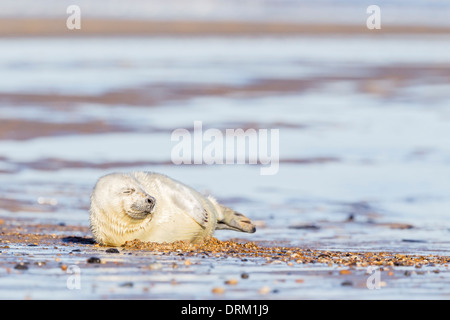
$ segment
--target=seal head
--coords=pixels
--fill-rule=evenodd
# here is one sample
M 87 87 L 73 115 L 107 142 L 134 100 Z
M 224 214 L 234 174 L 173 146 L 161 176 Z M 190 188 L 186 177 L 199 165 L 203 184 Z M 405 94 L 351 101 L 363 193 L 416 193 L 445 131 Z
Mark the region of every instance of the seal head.
M 90 213 L 91 230 L 95 237 L 102 243 L 113 243 L 109 239 L 109 231 L 113 232 L 117 230 L 119 235 L 124 235 L 136 231 L 140 223 L 144 221 L 150 221 L 154 212 L 155 212 L 157 203 L 155 197 L 147 193 L 141 185 L 134 179 L 128 175 L 120 174 L 110 174 L 99 179 L 93 192 L 91 198 L 91 208 Z

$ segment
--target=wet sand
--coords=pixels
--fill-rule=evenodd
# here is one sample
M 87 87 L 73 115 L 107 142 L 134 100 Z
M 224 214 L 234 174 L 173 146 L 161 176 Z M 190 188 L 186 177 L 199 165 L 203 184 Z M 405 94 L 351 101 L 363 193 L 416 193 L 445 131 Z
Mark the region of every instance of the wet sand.
M 322 76 L 312 77 L 306 79 L 278 79 L 274 78 L 254 79 L 251 83 L 238 85 L 211 84 L 207 85 L 160 83 L 97 94 L 80 94 L 76 95 L 48 93 L 10 93 L 0 92 L 0 103 L 18 106 L 36 105 L 49 110 L 64 110 L 68 112 L 79 104 L 96 104 L 106 106 L 121 106 L 125 105 L 145 108 L 180 102 L 185 103 L 193 99 L 215 97 L 229 97 L 238 96 L 242 98 L 263 97 L 277 94 L 282 95 L 303 94 L 326 87 L 335 83 L 344 82 L 356 86 L 361 93 L 371 95 L 375 98 L 394 99 L 402 99 L 399 93 L 411 83 L 418 82 L 425 78 L 438 84 L 444 81 L 450 82 L 450 68 L 445 65 L 438 66 L 430 65 L 405 65 L 401 66 L 367 67 L 358 68 L 361 75 Z M 104 133 L 119 132 L 165 132 L 170 133 L 171 130 L 152 128 L 136 128 L 131 125 L 116 124 L 107 123 L 101 120 L 93 121 L 85 121 L 77 123 L 40 122 L 23 119 L 0 119 L 0 139 L 11 140 L 25 140 L 48 136 Z M 295 124 L 279 122 L 273 122 L 269 126 L 281 128 L 303 128 L 311 124 Z M 256 122 L 248 123 L 237 120 L 232 124 L 237 128 L 251 128 L 258 129 L 261 125 Z
M 222 69 L 210 68 L 218 65 L 225 69 L 233 65 L 220 56 L 204 64 L 194 61 L 193 68 L 201 76 L 212 72 L 214 81 L 206 80 L 202 83 L 153 80 L 150 75 L 148 83 L 104 89 L 92 93 L 57 90 L 58 81 L 43 90 L 21 87 L 0 92 L 0 107 L 6 110 L 0 123 L 0 173 L 2 180 L 0 202 L 0 299 L 385 299 L 446 299 L 450 297 L 449 244 L 445 213 L 447 184 L 430 184 L 429 175 L 446 176 L 447 154 L 439 137 L 447 136 L 446 92 L 438 87 L 450 80 L 449 62 L 411 62 L 351 63 L 332 60 L 336 52 L 330 51 L 328 58 L 332 63 L 324 66 L 310 58 L 289 60 L 288 69 L 318 68 L 317 74 L 292 74 L 283 69 L 274 76 L 260 76 L 236 67 L 232 72 L 246 75 L 243 81 L 221 82 Z M 185 182 L 207 190 L 213 188 L 224 202 L 240 209 L 258 222 L 258 232 L 251 236 L 217 233 L 217 237 L 199 246 L 183 243 L 159 245 L 134 241 L 117 248 L 99 246 L 93 242 L 88 226 L 89 195 L 94 182 L 101 175 L 111 171 L 137 169 L 161 171 L 177 175 Z M 168 37 L 177 42 L 178 38 L 205 37 L 205 47 L 209 37 L 229 38 L 302 36 L 334 39 L 386 35 L 448 35 L 450 30 L 444 27 L 385 26 L 381 31 L 369 32 L 365 26 L 287 24 L 282 23 L 117 21 L 83 19 L 81 31 L 67 31 L 64 19 L 0 19 L 0 36 L 6 39 L 109 37 L 121 43 L 125 37 Z M 205 122 L 205 128 L 278 128 L 285 136 L 280 175 L 269 181 L 253 175 L 253 168 L 227 168 L 207 166 L 173 166 L 167 151 L 136 153 L 142 149 L 169 144 L 171 131 L 181 126 L 192 131 L 191 117 L 208 117 L 210 108 L 223 112 Z M 125 59 L 123 65 L 107 57 L 106 69 L 115 67 L 123 80 L 122 70 L 152 68 L 160 63 L 170 70 L 189 69 L 189 62 L 156 57 L 156 64 L 135 66 Z M 244 51 L 236 60 L 259 70 L 281 58 L 251 64 Z M 418 118 L 425 129 L 407 130 L 397 124 Z M 408 137 L 414 132 L 433 139 L 412 138 L 395 143 L 398 132 Z M 28 69 L 27 61 L 8 63 L 6 70 Z M 130 157 L 110 151 L 132 145 Z M 83 73 L 90 69 L 74 57 L 72 72 L 80 66 Z M 65 67 L 64 63 L 55 66 L 50 62 L 44 71 Z M 100 69 L 100 81 L 110 77 Z M 327 138 L 344 133 L 339 141 Z M 222 181 L 219 187 L 210 183 L 213 179 Z M 427 136 L 436 126 L 441 132 Z M 81 79 L 90 80 L 88 71 Z M 430 92 L 423 84 L 437 89 Z M 226 48 L 236 44 L 225 42 Z
M 100 246 L 93 241 L 86 227 L 45 224 L 30 224 L 26 221 L 1 220 L 0 267 L 2 298 L 25 299 L 84 299 L 88 298 L 101 299 L 307 299 L 337 298 L 342 299 L 381 299 L 398 297 L 396 291 L 408 288 L 410 292 L 407 298 L 423 297 L 415 287 L 420 282 L 426 281 L 421 290 L 427 290 L 429 299 L 446 296 L 450 257 L 433 254 L 420 255 L 409 253 L 336 251 L 263 244 L 236 239 L 221 241 L 214 238 L 198 245 L 181 242 L 170 244 L 145 243 L 135 240 L 116 248 Z M 326 293 L 319 288 L 327 286 Z M 25 288 L 19 283 L 26 283 Z
M 12 19 L 4 18 L 0 20 L 0 37 L 53 36 L 75 37 L 80 36 L 150 36 L 278 36 L 301 35 L 354 35 L 359 34 L 374 35 L 374 31 L 367 29 L 366 25 L 342 24 L 304 24 L 300 23 L 227 21 L 171 21 L 127 20 L 83 18 L 81 29 L 77 30 L 68 30 L 65 24 L 68 16 L 63 16 L 59 19 L 41 19 L 37 18 L 19 19 Z M 383 25 L 382 29 L 375 31 L 380 34 L 450 34 L 450 27 L 417 25 L 411 24 L 410 26 L 394 25 Z

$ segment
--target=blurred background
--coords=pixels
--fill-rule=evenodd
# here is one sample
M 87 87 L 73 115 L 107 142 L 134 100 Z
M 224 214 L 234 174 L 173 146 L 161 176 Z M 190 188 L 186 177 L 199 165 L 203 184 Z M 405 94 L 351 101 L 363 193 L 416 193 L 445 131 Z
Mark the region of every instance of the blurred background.
M 449 252 L 450 164 L 450 3 L 443 1 L 376 1 L 381 10 L 381 30 L 369 30 L 366 25 L 370 1 L 350 0 L 339 1 L 275 0 L 118 1 L 2 0 L 0 10 L 0 220 L 11 226 L 29 223 L 83 226 L 80 236 L 87 236 L 89 197 L 96 180 L 102 175 L 115 171 L 147 170 L 164 173 L 218 199 L 255 220 L 258 226 L 258 233 L 247 235 L 224 231 L 216 233 L 219 240 L 237 237 L 251 240 L 335 249 L 398 249 L 408 251 Z M 274 176 L 260 176 L 260 165 L 174 165 L 171 160 L 171 132 L 178 128 L 192 129 L 195 120 L 202 121 L 204 128 L 280 129 L 280 169 Z M 66 25 L 68 5 L 78 5 L 81 11 L 81 30 L 69 30 Z

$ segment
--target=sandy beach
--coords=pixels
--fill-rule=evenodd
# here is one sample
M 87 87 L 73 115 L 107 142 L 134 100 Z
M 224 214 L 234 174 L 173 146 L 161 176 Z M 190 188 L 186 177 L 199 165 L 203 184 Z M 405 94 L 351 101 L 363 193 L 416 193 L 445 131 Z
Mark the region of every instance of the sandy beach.
M 229 20 L 175 20 L 83 18 L 81 30 L 67 30 L 65 17 L 1 17 L 0 22 L 0 67 L 3 77 L 0 88 L 0 299 L 165 299 L 188 300 L 413 299 L 450 299 L 449 172 L 448 144 L 450 113 L 448 86 L 450 80 L 449 27 L 444 25 L 422 25 L 386 24 L 379 30 L 368 30 L 364 24 Z M 107 172 L 135 170 L 160 171 L 216 198 L 250 217 L 258 225 L 255 235 L 218 231 L 213 239 L 197 246 L 186 243 L 159 245 L 134 241 L 117 248 L 101 246 L 93 241 L 88 221 L 89 197 L 96 180 Z M 193 133 L 194 121 L 202 121 L 204 129 L 280 129 L 280 172 L 273 176 L 260 176 L 259 165 L 174 165 L 171 156 L 171 133 L 179 127 Z

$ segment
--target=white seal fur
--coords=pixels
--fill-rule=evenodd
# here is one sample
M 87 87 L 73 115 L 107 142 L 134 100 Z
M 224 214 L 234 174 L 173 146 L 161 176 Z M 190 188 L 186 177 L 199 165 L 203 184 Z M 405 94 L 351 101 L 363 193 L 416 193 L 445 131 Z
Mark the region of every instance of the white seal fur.
M 90 228 L 95 240 L 99 243 L 112 246 L 119 246 L 127 241 L 137 239 L 143 241 L 166 243 L 182 240 L 197 242 L 212 236 L 216 229 L 227 229 L 250 233 L 255 232 L 255 227 L 247 217 L 227 207 L 220 204 L 211 196 L 203 196 L 192 188 L 161 174 L 148 172 L 133 172 L 131 173 L 113 173 L 102 177 L 97 181 L 91 196 L 90 219 Z

